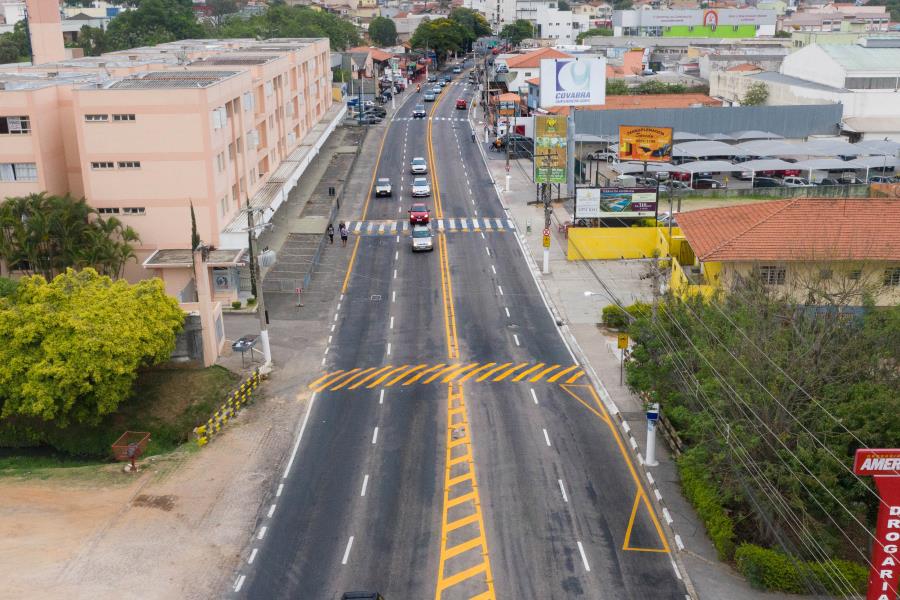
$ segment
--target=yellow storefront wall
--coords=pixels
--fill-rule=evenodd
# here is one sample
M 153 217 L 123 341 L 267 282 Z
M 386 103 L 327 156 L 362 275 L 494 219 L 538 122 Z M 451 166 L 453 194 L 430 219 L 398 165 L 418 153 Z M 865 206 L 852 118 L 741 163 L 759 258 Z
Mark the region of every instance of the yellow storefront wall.
M 667 227 L 652 227 L 614 228 L 610 227 L 594 228 L 570 227 L 568 231 L 568 239 L 567 256 L 568 260 L 636 259 L 657 256 L 664 257 L 668 255 L 670 242 Z M 672 229 L 672 238 L 677 243 L 681 233 L 677 227 Z

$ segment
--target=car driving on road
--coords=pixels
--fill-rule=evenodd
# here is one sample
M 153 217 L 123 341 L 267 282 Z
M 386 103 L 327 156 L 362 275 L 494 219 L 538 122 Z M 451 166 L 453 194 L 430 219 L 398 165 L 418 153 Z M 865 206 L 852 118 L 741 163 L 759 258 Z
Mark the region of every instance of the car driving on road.
M 452 72 L 453 74 L 457 74 L 461 73 L 461 69 L 459 66 L 455 66 L 454 68 L 453 66 Z
M 461 98 L 457 99 L 455 107 L 459 110 L 466 110 L 467 108 L 467 102 L 464 98 Z
M 414 157 L 410 163 L 410 167 L 411 173 L 416 174 L 427 174 L 428 170 L 427 163 L 424 158 L 420 157 Z
M 413 252 L 426 251 L 431 251 L 434 249 L 433 242 L 433 235 L 429 226 L 417 225 L 412 227 L 411 238 L 411 246 Z
M 416 104 L 413 111 L 412 116 L 414 118 L 426 118 L 426 112 L 424 104 Z
M 391 182 L 389 178 L 380 178 L 376 180 L 375 192 L 375 196 L 378 197 L 386 196 L 390 197 L 392 194 L 392 187 Z
M 434 93 L 430 92 L 425 92 L 423 98 L 425 102 L 432 102 L 434 101 L 436 97 Z
M 430 196 L 431 192 L 430 184 L 428 182 L 427 178 L 423 177 L 417 177 L 413 179 L 412 188 L 412 197 L 425 197 Z
M 432 88 L 432 93 L 436 95 L 437 95 L 441 93 L 443 88 L 439 85 L 437 85 Z
M 409 217 L 409 221 L 412 226 L 419 225 L 428 225 L 430 218 L 430 212 L 427 206 L 423 203 L 414 203 L 408 211 Z

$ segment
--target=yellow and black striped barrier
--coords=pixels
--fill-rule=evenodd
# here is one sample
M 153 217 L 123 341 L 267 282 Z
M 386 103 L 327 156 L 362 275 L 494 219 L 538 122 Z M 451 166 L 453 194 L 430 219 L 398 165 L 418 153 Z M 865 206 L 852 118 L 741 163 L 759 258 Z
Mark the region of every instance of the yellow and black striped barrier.
M 260 382 L 260 375 L 258 371 L 254 371 L 254 373 L 241 383 L 239 387 L 230 394 L 225 401 L 204 424 L 199 425 L 194 430 L 198 447 L 202 447 L 208 443 L 212 437 L 218 433 L 231 419 L 235 418 L 242 408 L 254 400 L 254 393 Z

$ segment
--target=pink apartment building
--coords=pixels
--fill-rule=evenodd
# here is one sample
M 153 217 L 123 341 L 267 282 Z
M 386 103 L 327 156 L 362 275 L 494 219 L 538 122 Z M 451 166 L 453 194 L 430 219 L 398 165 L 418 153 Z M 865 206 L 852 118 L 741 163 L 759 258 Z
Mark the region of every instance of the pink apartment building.
M 259 212 L 256 220 L 269 220 L 343 116 L 344 106 L 332 102 L 328 39 L 273 39 L 265 41 L 241 40 L 186 40 L 87 58 L 0 67 L 0 199 L 44 191 L 83 197 L 103 215 L 115 215 L 141 235 L 137 264 L 130 264 L 125 275 L 132 280 L 155 276 L 164 278 L 169 293 L 188 303 L 194 296 L 190 251 L 190 205 L 194 208 L 201 240 L 217 249 L 210 257 L 211 300 L 228 302 L 237 297 L 240 283 L 239 269 L 246 264 L 247 229 L 246 202 Z

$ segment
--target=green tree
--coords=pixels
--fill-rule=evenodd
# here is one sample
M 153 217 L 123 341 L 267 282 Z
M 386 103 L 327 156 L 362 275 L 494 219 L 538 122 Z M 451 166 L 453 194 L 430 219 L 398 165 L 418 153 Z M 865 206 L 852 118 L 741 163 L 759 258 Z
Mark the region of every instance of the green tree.
M 891 21 L 900 21 L 900 0 L 870 0 L 867 5 L 876 6 L 886 6 L 890 15 Z
M 558 10 L 563 11 L 570 11 L 571 9 L 570 5 L 569 4 L 566 0 L 558 0 L 557 7 Z
M 627 95 L 631 94 L 631 90 L 624 80 L 625 79 L 606 79 L 606 95 Z
M 49 279 L 71 267 L 77 269 L 92 267 L 104 274 L 115 277 L 120 276 L 127 261 L 135 259 L 134 244 L 140 239 L 135 231 L 115 217 L 105 218 L 98 215 L 83 199 L 75 200 L 69 196 L 59 197 L 43 193 L 7 199 L 0 207 L 0 257 L 9 265 L 30 274 L 39 274 Z
M 106 32 L 101 29 L 84 25 L 79 32 L 77 39 L 75 43 L 75 47 L 81 48 L 86 56 L 97 56 L 107 51 L 107 39 Z
M 613 10 L 630 10 L 633 6 L 633 0 L 613 0 Z
M 742 99 L 740 104 L 747 106 L 755 106 L 765 104 L 769 95 L 769 91 L 767 85 L 763 82 L 755 82 L 749 86 L 746 93 Z
M 210 8 L 210 18 L 213 25 L 218 26 L 227 18 L 240 10 L 240 3 L 236 0 L 205 0 L 206 5 Z
M 434 50 L 438 56 L 439 61 L 450 53 L 462 51 L 465 46 L 467 38 L 467 32 L 459 23 L 447 18 L 440 18 L 421 22 L 409 42 L 414 49 L 426 49 Z
M 577 43 L 581 44 L 583 40 L 590 37 L 608 37 L 613 36 L 613 30 L 610 28 L 601 27 L 599 28 L 593 28 L 580 33 L 578 35 L 576 39 Z
M 780 30 L 776 32 L 774 37 L 779 38 L 791 38 L 792 36 L 790 31 L 782 30 Z
M 128 397 L 139 368 L 156 364 L 168 359 L 175 345 L 175 335 L 181 329 L 184 316 L 175 299 L 166 295 L 162 282 L 157 279 L 131 284 L 123 280 L 114 281 L 90 269 L 77 272 L 70 269 L 48 283 L 42 276 L 24 277 L 11 297 L 0 298 L 0 327 L 4 332 L 4 344 L 0 345 L 0 421 L 49 422 L 61 428 L 74 423 L 96 424 L 104 415 L 114 412 L 120 403 Z
M 472 33 L 473 39 L 484 36 L 489 36 L 492 32 L 490 25 L 485 17 L 479 12 L 472 9 L 461 7 L 453 9 L 449 14 L 449 18 L 458 23 Z
M 394 20 L 379 16 L 372 19 L 369 25 L 369 36 L 373 43 L 380 46 L 393 46 L 397 40 L 397 32 Z
M 283 4 L 272 4 L 262 15 L 255 15 L 246 19 L 240 18 L 229 19 L 212 31 L 213 36 L 225 38 L 240 38 L 245 37 L 266 39 L 276 37 L 329 37 L 332 50 L 343 50 L 348 47 L 358 45 L 360 40 L 356 27 L 351 23 L 333 14 L 322 11 L 317 11 L 305 6 L 287 6 Z
M 26 28 L 26 21 L 22 20 L 15 24 L 12 32 L 0 34 L 0 63 L 9 62 L 21 62 L 30 60 L 31 56 L 31 51 L 30 40 Z
M 110 21 L 106 34 L 108 50 L 120 50 L 184 39 L 199 38 L 206 37 L 204 28 L 196 21 L 190 0 L 141 0 L 136 9 L 122 12 Z
M 523 19 L 519 19 L 512 23 L 505 25 L 500 32 L 498 37 L 509 40 L 510 45 L 517 46 L 525 39 L 533 38 L 535 34 L 533 25 L 528 21 Z

